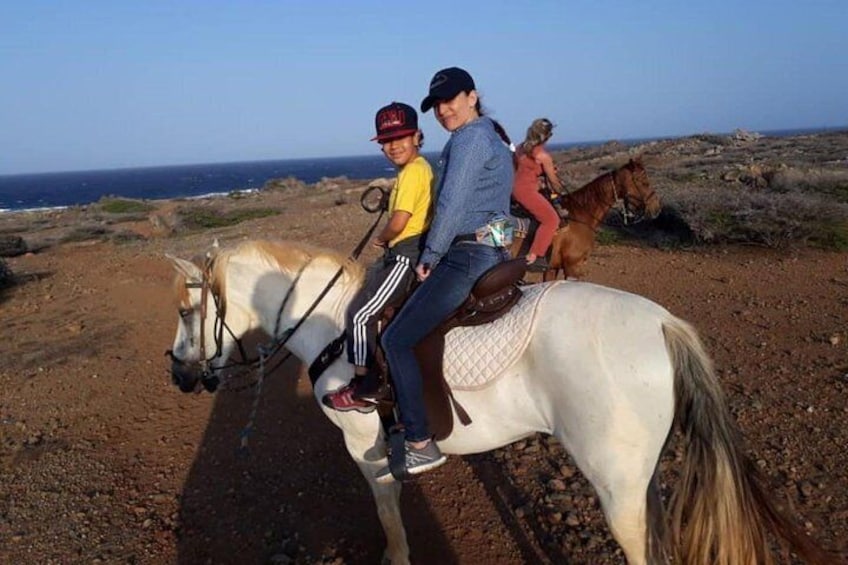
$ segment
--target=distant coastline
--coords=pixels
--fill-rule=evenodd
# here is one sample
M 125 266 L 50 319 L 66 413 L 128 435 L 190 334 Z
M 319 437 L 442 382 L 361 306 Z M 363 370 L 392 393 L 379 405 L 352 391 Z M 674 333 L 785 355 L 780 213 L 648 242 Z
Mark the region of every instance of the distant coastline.
M 260 189 L 269 179 L 293 177 L 310 184 L 325 178 L 343 177 L 360 180 L 394 176 L 394 170 L 380 154 L 359 156 L 185 165 L 12 175 L 0 175 L 0 212 L 17 212 L 48 209 L 90 204 L 106 196 L 114 196 L 138 199 L 196 198 Z M 848 129 L 847 127 L 789 129 L 757 132 L 765 136 L 778 137 L 817 134 Z M 550 149 L 557 151 L 602 145 L 613 140 L 601 141 L 558 143 L 551 144 Z M 666 136 L 647 138 L 619 139 L 614 141 L 630 146 L 659 140 L 683 138 L 691 136 Z M 433 163 L 438 159 L 438 152 L 427 152 L 424 156 Z

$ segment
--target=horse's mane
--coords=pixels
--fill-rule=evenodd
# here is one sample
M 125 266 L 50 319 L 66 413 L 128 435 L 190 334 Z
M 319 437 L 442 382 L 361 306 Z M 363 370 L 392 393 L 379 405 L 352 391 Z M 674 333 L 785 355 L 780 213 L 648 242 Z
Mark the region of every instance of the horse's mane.
M 231 247 L 214 251 L 207 257 L 194 257 L 193 262 L 206 272 L 211 292 L 218 297 L 218 310 L 223 313 L 226 309 L 226 270 L 231 260 L 237 257 L 255 259 L 258 263 L 293 276 L 306 264 L 323 260 L 330 263 L 334 268 L 343 268 L 342 281 L 359 283 L 363 278 L 364 270 L 358 262 L 349 260 L 341 253 L 302 243 L 290 241 L 248 240 Z M 185 277 L 178 273 L 174 282 L 178 304 L 188 304 L 189 300 Z
M 605 205 L 605 196 L 604 191 L 599 190 L 606 178 L 614 175 L 617 170 L 604 173 L 577 190 L 567 194 L 562 197 L 562 202 L 564 207 L 571 210 L 576 209 L 591 210 Z
M 228 263 L 236 256 L 247 257 L 253 257 L 270 267 L 293 275 L 307 263 L 324 260 L 336 267 L 343 269 L 342 277 L 350 281 L 360 281 L 363 277 L 363 269 L 358 262 L 348 260 L 346 256 L 334 251 L 299 242 L 281 240 L 277 241 L 265 240 L 247 240 L 233 247 L 220 250 L 212 258 L 211 280 L 213 284 L 222 284 L 224 279 L 223 273 Z

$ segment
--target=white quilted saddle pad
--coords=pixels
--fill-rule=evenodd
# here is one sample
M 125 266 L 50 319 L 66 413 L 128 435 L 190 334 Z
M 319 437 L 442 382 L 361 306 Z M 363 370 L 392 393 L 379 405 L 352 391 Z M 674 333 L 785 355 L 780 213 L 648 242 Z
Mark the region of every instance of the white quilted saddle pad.
M 475 390 L 483 388 L 493 383 L 513 364 L 517 361 L 529 343 L 534 328 L 538 306 L 543 296 L 552 288 L 563 281 L 545 283 L 523 286 L 521 299 L 507 314 L 492 323 L 470 327 L 462 327 L 451 330 L 446 336 L 444 366 L 444 371 L 447 382 L 455 390 Z

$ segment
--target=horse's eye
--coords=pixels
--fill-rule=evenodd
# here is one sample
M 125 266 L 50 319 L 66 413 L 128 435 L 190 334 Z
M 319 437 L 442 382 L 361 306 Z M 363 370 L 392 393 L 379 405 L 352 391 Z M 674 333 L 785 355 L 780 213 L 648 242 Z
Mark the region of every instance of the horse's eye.
M 180 318 L 185 318 L 191 314 L 191 310 L 186 308 L 180 308 L 178 311 Z

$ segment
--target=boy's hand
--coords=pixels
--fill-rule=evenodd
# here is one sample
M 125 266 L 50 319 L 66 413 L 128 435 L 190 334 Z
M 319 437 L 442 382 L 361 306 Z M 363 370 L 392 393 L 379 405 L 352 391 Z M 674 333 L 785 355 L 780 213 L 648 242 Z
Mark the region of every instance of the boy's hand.
M 372 247 L 373 246 L 379 248 L 383 248 L 387 247 L 388 243 L 388 242 L 384 241 L 378 237 L 377 237 L 371 240 Z
M 431 269 L 429 264 L 418 264 L 415 270 L 419 281 L 423 281 L 430 275 Z

